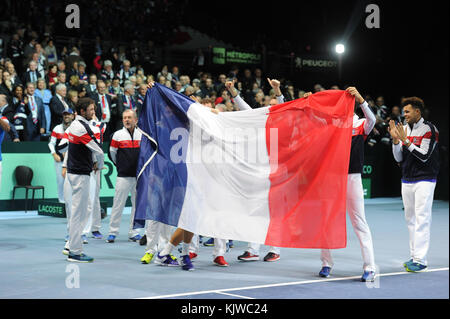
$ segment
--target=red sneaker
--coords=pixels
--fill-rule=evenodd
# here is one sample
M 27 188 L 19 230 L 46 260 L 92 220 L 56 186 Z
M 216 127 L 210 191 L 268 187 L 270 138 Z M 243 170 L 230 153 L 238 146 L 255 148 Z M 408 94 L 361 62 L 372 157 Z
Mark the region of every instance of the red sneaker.
M 263 260 L 267 262 L 272 262 L 276 261 L 280 259 L 280 255 L 272 252 L 269 252 L 264 258 Z
M 219 256 L 215 258 L 213 262 L 218 266 L 224 267 L 228 267 L 229 265 L 225 260 L 223 256 Z
M 195 259 L 198 255 L 196 253 L 190 252 L 189 251 L 189 256 L 191 260 Z
M 259 260 L 259 255 L 255 255 L 250 253 L 251 252 L 245 251 L 244 254 L 241 255 L 237 257 L 239 259 L 237 260 L 246 261 L 255 261 Z

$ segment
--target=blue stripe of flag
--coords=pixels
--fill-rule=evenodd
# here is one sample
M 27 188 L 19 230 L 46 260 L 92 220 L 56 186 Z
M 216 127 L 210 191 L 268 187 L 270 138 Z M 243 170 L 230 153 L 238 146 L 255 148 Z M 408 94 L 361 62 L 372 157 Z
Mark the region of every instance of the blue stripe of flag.
M 173 146 L 181 141 L 180 137 L 176 140 L 170 140 L 171 132 L 177 128 L 189 129 L 189 121 L 186 113 L 193 101 L 184 95 L 159 84 L 155 84 L 153 88 L 147 91 L 138 124 L 139 128 L 153 138 L 158 144 L 158 150 L 157 154 L 144 170 L 137 182 L 136 207 L 134 228 L 144 228 L 146 218 L 174 226 L 177 226 L 184 200 L 187 180 L 187 171 L 185 159 L 179 163 L 174 163 L 169 156 Z M 140 152 L 136 177 L 156 149 L 156 145 L 143 135 L 140 146 Z M 186 151 L 188 139 L 184 138 L 182 148 Z

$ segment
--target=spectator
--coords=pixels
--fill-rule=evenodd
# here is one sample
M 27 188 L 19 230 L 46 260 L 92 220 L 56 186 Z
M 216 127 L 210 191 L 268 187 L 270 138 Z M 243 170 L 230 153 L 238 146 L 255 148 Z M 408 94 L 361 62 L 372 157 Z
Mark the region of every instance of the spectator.
M 201 97 L 203 98 L 212 96 L 211 95 L 211 94 L 214 90 L 214 86 L 213 82 L 211 78 L 207 78 L 205 81 L 205 84 L 201 86 L 200 91 L 201 89 Z
M 227 78 L 225 74 L 220 74 L 218 78 L 218 80 L 215 85 L 215 93 L 220 92 L 225 89 L 225 85 Z
M 58 60 L 58 57 L 56 47 L 55 47 L 52 39 L 50 39 L 44 49 L 45 55 L 47 56 L 47 60 L 49 64 L 56 64 Z
M 340 90 L 339 86 L 337 85 L 333 85 L 333 87 L 332 85 L 330 89 L 333 90 Z
M 244 72 L 244 76 L 241 82 L 242 88 L 241 93 L 243 96 L 245 101 L 246 100 L 251 100 L 252 95 L 251 92 L 253 88 L 253 84 L 256 83 L 253 77 L 250 69 L 245 69 Z
M 385 105 L 384 98 L 383 96 L 380 96 L 376 98 L 375 103 L 377 108 L 377 112 L 375 113 L 378 119 L 382 120 L 380 121 L 384 121 L 387 119 L 388 115 L 388 107 Z
M 179 68 L 177 66 L 173 66 L 172 68 L 171 77 L 172 85 L 176 84 L 174 83 L 178 81 L 179 81 L 179 76 L 180 78 L 179 72 Z
M 20 85 L 14 88 L 13 104 L 13 108 L 15 113 L 13 118 L 14 120 L 14 125 L 16 130 L 18 134 L 18 138 L 22 141 L 26 141 L 26 127 L 27 123 L 26 118 L 27 120 L 26 103 L 24 96 L 23 87 Z
M 32 54 L 32 58 L 30 62 L 32 61 L 36 62 L 37 67 L 36 70 L 38 74 L 38 77 L 44 78 L 45 76 L 45 70 L 46 66 L 39 60 L 39 54 L 35 52 L 35 53 Z
M 205 99 L 204 97 L 201 101 L 201 104 L 208 107 L 213 108 L 213 102 L 211 98 L 207 97 Z
M 189 86 L 186 87 L 183 93 L 184 94 L 189 97 L 192 95 L 194 95 L 195 91 L 194 87 L 189 85 Z
M 117 76 L 120 80 L 120 84 L 124 84 L 125 81 L 135 73 L 130 70 L 131 66 L 131 64 L 129 60 L 124 60 L 123 63 L 122 69 L 118 72 Z
M 175 88 L 174 88 L 177 92 L 182 93 L 181 90 L 182 92 L 183 87 L 182 83 L 179 81 L 178 80 L 175 84 Z
M 86 65 L 82 60 L 78 65 L 77 75 L 79 79 L 79 83 L 82 85 L 84 85 L 88 84 L 88 76 L 86 72 Z
M 168 67 L 169 66 L 165 65 L 161 68 L 163 69 L 159 72 L 158 71 L 157 78 L 161 77 L 159 76 L 164 76 L 166 80 L 172 81 L 172 75 L 169 71 L 168 73 Z
M 111 96 L 115 97 L 118 95 L 123 94 L 123 90 L 121 86 L 120 85 L 120 79 L 116 77 L 112 80 L 111 85 L 112 86 L 109 86 L 108 90 Z
M 76 105 L 78 101 L 79 97 L 78 96 L 78 91 L 71 89 L 69 89 L 68 96 L 68 100 L 67 102 L 71 110 L 76 109 Z
M 316 93 L 324 90 L 324 89 L 321 84 L 315 84 L 314 87 L 314 93 Z
M 127 109 L 130 109 L 136 112 L 137 112 L 138 103 L 137 102 L 135 98 L 135 89 L 133 84 L 131 83 L 126 83 L 124 87 L 124 94 L 118 96 L 117 101 L 117 112 L 116 125 L 115 130 L 121 129 L 123 126 L 122 119 L 121 121 L 123 111 Z
M 22 83 L 17 73 L 16 72 L 14 64 L 10 62 L 7 62 L 6 66 L 6 70 L 8 71 L 10 75 L 10 79 L 13 86 L 21 85 Z
M 298 98 L 303 98 L 304 94 L 305 96 L 305 91 L 301 90 L 299 90 L 298 93 Z
M 387 117 L 387 121 L 394 120 L 394 121 L 396 125 L 400 123 L 403 124 L 404 122 L 404 118 L 402 115 L 402 114 L 401 110 L 399 106 L 393 106 L 391 110 L 391 112 L 388 118 Z
M 135 99 L 137 103 L 137 115 L 139 118 L 139 115 L 142 109 L 144 102 L 145 97 L 147 90 L 147 85 L 145 84 L 141 84 L 138 89 L 137 92 Z
M 55 93 L 50 101 L 51 121 L 51 125 L 50 130 L 52 131 L 54 127 L 62 122 L 62 112 L 70 108 L 66 99 L 67 89 L 66 84 L 60 83 L 55 86 Z
M 25 110 L 27 115 L 26 134 L 26 141 L 41 141 L 41 135 L 45 134 L 46 130 L 46 122 L 44 105 L 42 99 L 34 95 L 35 91 L 35 83 L 29 82 L 26 87 L 26 95 L 24 98 L 24 102 L 26 106 Z
M 107 141 L 109 140 L 110 136 L 114 133 L 116 129 L 115 127 L 117 119 L 117 108 L 111 96 L 107 94 L 107 90 L 106 83 L 100 79 L 96 84 L 97 92 L 91 95 L 92 99 L 95 101 L 96 105 L 95 113 L 98 120 L 106 124 L 106 130 L 104 136 Z
M 235 102 L 232 100 L 230 95 L 227 89 L 226 88 L 222 90 L 221 95 L 220 97 L 216 98 L 215 102 L 214 102 L 216 106 L 219 104 L 223 104 L 225 105 L 227 101 L 231 101 L 233 103 Z
M 9 134 L 5 134 L 3 141 L 7 141 L 20 142 L 19 137 L 15 128 L 12 121 L 14 114 L 14 112 L 11 105 L 8 104 L 7 99 L 5 95 L 0 95 L 0 117 L 1 125 L 0 129 L 6 130 Z M 0 168 L 0 180 L 1 178 L 1 166 Z M 5 122 L 5 118 L 7 119 L 9 123 Z M 0 139 L 0 144 L 2 143 L 2 139 Z
M 220 112 L 226 112 L 226 106 L 227 105 L 223 104 L 220 103 L 216 105 L 215 108 L 217 110 Z
M 49 69 L 48 76 L 47 74 L 49 86 L 52 87 L 57 82 L 58 68 L 56 64 L 52 65 L 51 65 Z
M 55 79 L 56 81 L 55 85 L 54 85 L 49 89 L 51 90 L 53 95 L 55 95 L 55 89 L 57 84 L 63 84 L 67 87 L 70 85 L 67 82 L 67 80 L 66 73 L 61 71 L 60 73 L 59 71 L 57 78 Z
M 115 75 L 113 70 L 112 69 L 112 62 L 109 60 L 105 60 L 103 64 L 103 68 L 101 71 L 101 79 L 104 81 L 113 79 Z
M 51 115 L 50 108 L 49 104 L 52 97 L 51 91 L 46 88 L 46 84 L 44 79 L 38 79 L 37 83 L 37 87 L 34 94 L 35 96 L 40 98 L 43 102 L 44 106 L 46 121 L 46 133 L 50 133 L 51 119 Z
M 87 96 L 90 97 L 94 96 L 97 92 L 97 77 L 95 74 L 91 74 L 89 77 L 89 82 L 87 86 L 86 85 Z
M 159 84 L 164 85 L 165 85 L 166 81 L 166 77 L 163 75 L 159 75 L 161 76 L 157 76 L 158 82 Z
M 66 72 L 66 64 L 63 60 L 59 60 L 57 63 L 57 73 L 62 72 Z
M 265 93 L 268 91 L 269 87 L 268 87 L 266 79 L 263 78 L 262 74 L 262 70 L 258 68 L 256 68 L 254 72 L 255 76 L 254 79 L 260 89 Z
M 13 88 L 14 88 L 12 84 L 11 79 L 9 72 L 5 70 L 5 71 L 2 72 L 2 79 L 0 87 L 0 94 L 5 94 L 10 102 L 12 101 L 13 92 Z
M 43 78 L 38 71 L 38 64 L 36 63 L 37 62 L 33 60 L 29 62 L 29 65 L 27 70 L 22 80 L 22 83 L 27 83 L 29 82 L 36 83 L 38 78 L 41 77 Z
M 263 102 L 264 100 L 265 95 L 264 94 L 262 91 L 258 91 L 260 92 L 256 93 L 254 100 L 254 105 L 253 103 L 252 108 L 259 108 L 264 106 Z
M 33 54 L 34 58 L 34 59 L 42 68 L 42 70 L 46 70 L 48 66 L 48 62 L 45 56 L 45 54 L 44 50 L 41 45 L 42 44 L 36 43 L 35 48 L 36 48 L 36 52 Z
M 22 61 L 24 56 L 23 45 L 22 41 L 20 39 L 19 34 L 15 33 L 16 34 L 13 34 L 7 51 L 9 52 L 9 58 L 10 56 L 12 63 L 17 67 L 17 71 L 20 75 L 21 74 L 23 69 L 22 66 Z
M 295 99 L 295 97 L 294 86 L 290 84 L 287 87 L 287 89 L 285 93 L 285 101 L 291 101 Z

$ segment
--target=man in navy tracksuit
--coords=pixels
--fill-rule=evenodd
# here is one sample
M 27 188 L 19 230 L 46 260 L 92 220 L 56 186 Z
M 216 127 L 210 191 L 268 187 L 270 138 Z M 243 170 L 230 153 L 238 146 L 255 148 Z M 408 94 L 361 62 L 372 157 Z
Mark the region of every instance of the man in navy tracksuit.
M 396 161 L 400 163 L 402 172 L 402 196 L 406 220 L 409 232 L 410 260 L 404 263 L 405 270 L 412 272 L 419 272 L 427 270 L 427 254 L 429 246 L 432 206 L 434 191 L 439 170 L 439 163 L 438 142 L 439 132 L 434 125 L 423 118 L 424 103 L 420 98 L 412 97 L 403 100 L 402 105 L 407 125 L 396 124 L 392 119 L 389 124 L 391 135 L 393 139 L 393 154 Z
M 112 138 L 109 151 L 111 159 L 117 168 L 118 174 L 116 181 L 115 194 L 111 214 L 109 230 L 109 235 L 106 242 L 113 243 L 119 232 L 121 218 L 124 207 L 129 194 L 131 193 L 131 199 L 132 207 L 128 237 L 132 241 L 139 241 L 141 237 L 138 230 L 133 228 L 135 210 L 136 192 L 136 173 L 140 148 L 140 144 L 142 133 L 136 128 L 137 122 L 137 118 L 136 113 L 132 110 L 128 109 L 123 112 L 123 128 L 115 132 Z
M 67 159 L 67 177 L 72 189 L 72 199 L 71 212 L 69 220 L 69 238 L 65 250 L 68 250 L 68 261 L 83 262 L 92 262 L 93 258 L 82 253 L 82 231 L 87 221 L 90 184 L 90 173 L 99 167 L 103 167 L 104 157 L 103 151 L 99 143 L 100 137 L 100 129 L 90 124 L 95 112 L 95 102 L 89 98 L 81 98 L 76 105 L 77 115 L 75 119 L 67 130 L 69 143 Z

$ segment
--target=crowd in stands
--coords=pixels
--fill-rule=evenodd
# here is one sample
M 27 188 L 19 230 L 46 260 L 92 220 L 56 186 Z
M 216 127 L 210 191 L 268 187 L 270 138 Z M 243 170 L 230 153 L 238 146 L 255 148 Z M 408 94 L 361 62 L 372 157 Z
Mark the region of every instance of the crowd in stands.
M 133 49 L 137 43 L 131 42 L 128 48 L 120 50 L 114 48 L 104 53 L 99 36 L 93 45 L 95 56 L 93 62 L 83 54 L 80 45 L 63 46 L 60 50 L 49 34 L 39 36 L 37 32 L 26 28 L 19 28 L 13 33 L 0 61 L 0 111 L 16 128 L 19 137 L 13 141 L 47 141 L 54 127 L 61 123 L 63 110 L 69 108 L 73 109 L 78 99 L 85 96 L 91 97 L 97 103 L 97 118 L 108 125 L 107 138 L 116 130 L 121 128 L 121 115 L 124 109 L 131 108 L 139 113 L 142 107 L 148 82 L 154 81 L 171 88 L 183 94 L 196 98 L 200 103 L 223 112 L 236 111 L 237 107 L 225 87 L 226 80 L 231 78 L 236 81 L 236 87 L 246 102 L 253 108 L 257 108 L 277 104 L 275 94 L 271 88 L 261 68 L 230 66 L 230 72 L 217 74 L 208 72 L 207 68 L 193 69 L 191 65 L 156 65 L 152 40 L 147 43 L 148 50 L 138 51 Z M 400 106 L 387 107 L 382 96 L 374 98 L 366 95 L 366 99 L 376 115 L 377 122 L 369 141 L 369 146 L 381 141 L 389 144 L 390 138 L 387 129 L 389 120 L 403 121 Z M 300 98 L 308 91 L 318 92 L 328 89 L 340 89 L 336 84 L 326 89 L 319 83 L 310 88 L 296 88 L 291 82 L 282 79 L 282 90 L 286 101 Z

